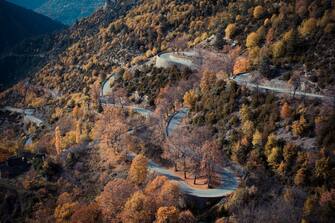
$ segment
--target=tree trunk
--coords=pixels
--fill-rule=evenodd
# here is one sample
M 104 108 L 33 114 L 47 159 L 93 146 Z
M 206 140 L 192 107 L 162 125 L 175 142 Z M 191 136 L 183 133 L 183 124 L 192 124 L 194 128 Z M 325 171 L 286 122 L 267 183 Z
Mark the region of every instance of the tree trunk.
M 195 173 L 194 180 L 193 184 L 196 185 L 196 183 L 197 175 Z
M 174 171 L 177 172 L 178 171 L 177 167 L 177 163 L 174 163 Z
M 209 165 L 208 169 L 207 180 L 207 187 L 209 188 L 210 187 L 211 175 L 211 168 Z

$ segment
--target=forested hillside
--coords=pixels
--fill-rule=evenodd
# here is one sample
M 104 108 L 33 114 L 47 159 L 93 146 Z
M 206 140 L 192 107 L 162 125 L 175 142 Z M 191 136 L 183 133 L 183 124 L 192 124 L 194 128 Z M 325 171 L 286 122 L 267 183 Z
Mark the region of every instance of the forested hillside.
M 1 221 L 52 222 L 116 222 L 133 223 L 254 222 L 335 222 L 335 196 L 335 106 L 334 102 L 335 64 L 335 2 L 331 0 L 297 0 L 293 1 L 259 0 L 238 0 L 234 1 L 216 0 L 145 0 L 141 1 L 118 1 L 110 7 L 102 9 L 63 32 L 38 41 L 30 49 L 24 42 L 16 48 L 17 52 L 40 50 L 50 55 L 38 66 L 30 65 L 31 77 L 0 93 L 1 116 L 0 123 L 0 170 L 3 177 L 0 181 L 0 204 L 8 210 L 0 215 Z M 13 160 L 19 162 L 17 171 L 10 171 Z M 12 210 L 9 201 L 17 208 Z

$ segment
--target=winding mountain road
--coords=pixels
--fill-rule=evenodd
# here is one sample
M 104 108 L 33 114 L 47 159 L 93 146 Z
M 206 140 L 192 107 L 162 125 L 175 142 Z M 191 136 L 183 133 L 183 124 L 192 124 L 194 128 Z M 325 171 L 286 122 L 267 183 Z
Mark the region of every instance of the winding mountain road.
M 149 160 L 148 167 L 149 171 L 165 176 L 172 181 L 176 182 L 179 186 L 182 192 L 191 196 L 202 198 L 220 198 L 228 195 L 236 190 L 241 180 L 236 176 L 234 174 L 232 170 L 228 168 L 217 168 L 216 172 L 220 179 L 220 185 L 213 189 L 197 189 L 191 186 L 185 182 L 183 178 L 179 176 L 174 172 L 166 168 L 151 160 Z M 169 119 L 165 130 L 167 136 L 170 136 L 175 128 L 179 126 L 184 118 L 188 115 L 189 109 L 187 108 L 182 108 L 182 109 L 173 114 Z M 110 77 L 102 84 L 101 95 L 101 100 L 105 105 L 110 106 L 120 107 L 122 106 L 110 103 L 107 97 L 110 92 L 111 94 L 111 87 L 110 83 L 111 77 Z M 142 108 L 134 106 L 123 106 L 123 108 L 132 110 L 146 117 L 152 116 L 152 111 Z M 135 154 L 130 154 L 131 158 L 135 156 Z
M 311 93 L 309 93 L 301 91 L 295 91 L 294 93 L 294 90 L 288 88 L 284 88 L 274 87 L 267 85 L 254 84 L 247 80 L 247 77 L 251 74 L 249 73 L 244 73 L 231 78 L 231 80 L 233 80 L 239 85 L 243 85 L 250 88 L 255 88 L 272 91 L 274 92 L 281 93 L 289 94 L 293 95 L 293 94 L 307 97 L 323 99 L 331 99 L 331 97 L 323 95 Z

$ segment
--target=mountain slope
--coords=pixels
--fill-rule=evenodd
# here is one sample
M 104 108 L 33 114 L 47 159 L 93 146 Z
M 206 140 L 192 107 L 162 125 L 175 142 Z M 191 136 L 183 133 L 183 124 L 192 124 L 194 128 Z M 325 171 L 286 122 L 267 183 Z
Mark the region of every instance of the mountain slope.
M 102 6 L 105 0 L 80 0 L 82 1 L 74 0 L 49 0 L 35 10 L 38 12 L 65 24 L 73 24 L 77 20 L 90 15 L 98 8 Z
M 11 72 L 13 67 L 18 72 L 25 68 L 27 63 L 37 63 L 37 57 L 35 56 L 30 60 L 26 60 L 26 57 L 19 56 L 18 60 L 13 60 L 12 58 L 16 54 L 11 50 L 14 46 L 24 40 L 50 33 L 65 28 L 63 24 L 56 22 L 45 16 L 36 13 L 30 10 L 28 10 L 5 1 L 0 1 L 0 25 L 1 29 L 0 38 L 0 62 L 1 72 L 0 78 L 1 88 L 9 83 L 15 83 L 18 77 L 15 73 Z M 25 48 L 29 48 L 28 44 Z
M 48 1 L 46 0 L 28 0 L 30 1 L 24 0 L 9 0 L 9 2 L 13 3 L 20 6 L 24 7 L 28 9 L 35 9 L 41 6 L 46 2 Z
M 65 26 L 59 23 L 52 20 L 46 16 L 40 15 L 34 12 L 15 5 L 11 3 L 4 1 L 0 1 L 0 25 L 2 30 L 0 34 L 0 40 L 2 44 L 0 46 L 0 54 L 5 48 L 13 46 L 24 39 L 48 33 L 65 28 Z

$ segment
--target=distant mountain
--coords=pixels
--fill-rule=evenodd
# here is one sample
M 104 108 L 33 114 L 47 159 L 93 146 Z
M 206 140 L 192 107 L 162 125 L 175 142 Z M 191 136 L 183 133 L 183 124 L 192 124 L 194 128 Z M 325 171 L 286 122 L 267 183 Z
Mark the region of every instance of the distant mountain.
M 96 9 L 100 7 L 104 4 L 104 0 L 49 0 L 36 10 L 36 11 L 49 17 L 56 20 L 69 25 L 75 23 L 75 21 L 80 19 L 84 17 L 90 16 Z
M 7 48 L 9 48 L 14 45 L 25 39 L 40 35 L 48 33 L 65 28 L 63 24 L 56 22 L 49 18 L 45 16 L 36 13 L 30 10 L 28 10 L 5 1 L 0 1 L 0 25 L 1 29 L 0 36 L 0 53 Z
M 11 2 L 18 5 L 25 7 L 29 9 L 33 9 L 34 11 L 47 16 L 53 19 L 61 22 L 65 24 L 70 25 L 74 24 L 76 21 L 81 19 L 81 18 L 89 16 L 100 7 L 104 4 L 105 0 L 8 0 Z
M 49 0 L 9 0 L 9 2 L 13 3 L 20 6 L 24 7 L 28 9 L 33 9 L 33 10 L 41 6 Z
M 0 87 L 10 80 L 12 80 L 8 82 L 13 82 L 15 78 L 14 78 L 9 69 L 11 66 L 12 60 L 8 60 L 9 56 L 15 56 L 13 53 L 13 48 L 20 43 L 25 40 L 38 37 L 52 32 L 66 28 L 66 26 L 51 19 L 43 15 L 38 14 L 30 10 L 21 7 L 11 3 L 4 1 L 0 1 L 0 25 L 1 29 L 0 36 L 0 67 L 2 67 L 2 63 L 6 69 L 1 69 L 0 82 Z M 23 67 L 25 63 L 21 61 L 16 61 L 16 63 L 12 66 L 17 67 Z M 30 48 L 28 44 L 26 48 Z M 6 60 L 2 59 L 6 58 Z

